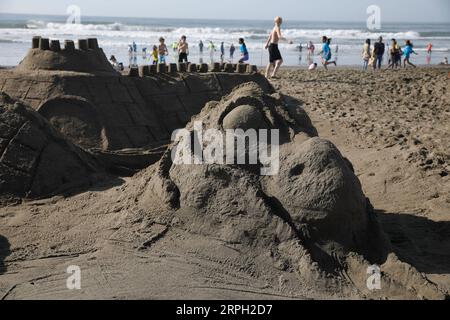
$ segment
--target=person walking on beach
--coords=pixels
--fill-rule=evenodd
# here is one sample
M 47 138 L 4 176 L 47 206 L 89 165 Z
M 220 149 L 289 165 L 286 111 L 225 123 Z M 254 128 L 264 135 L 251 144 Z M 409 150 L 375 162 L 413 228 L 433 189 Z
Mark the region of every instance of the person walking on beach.
M 225 49 L 224 42 L 221 42 L 220 50 L 221 52 L 221 61 L 223 64 L 225 57 Z
M 214 61 L 214 55 L 216 50 L 216 46 L 214 45 L 213 41 L 209 41 L 208 49 L 210 53 L 210 59 L 212 64 Z
M 178 62 L 181 63 L 187 63 L 188 61 L 189 50 L 189 46 L 186 40 L 187 40 L 186 36 L 183 35 L 177 45 L 179 55 L 179 59 Z
M 281 26 L 283 22 L 282 18 L 278 16 L 275 19 L 275 25 L 273 29 L 268 38 L 265 48 L 269 50 L 269 63 L 266 69 L 265 75 L 267 79 L 268 77 L 273 66 L 273 71 L 269 78 L 274 78 L 275 78 L 277 73 L 283 62 L 283 59 L 280 52 L 278 44 L 280 40 L 286 40 L 282 35 L 281 30 Z
M 432 51 L 433 47 L 432 43 L 430 43 L 427 45 L 426 52 L 427 52 L 426 59 L 427 64 L 429 65 L 431 64 L 432 56 Z
M 243 38 L 240 38 L 239 41 L 240 46 L 241 58 L 240 57 L 239 63 L 243 63 L 249 60 L 249 53 L 247 47 Z
M 396 39 L 392 39 L 391 41 L 390 56 L 390 63 L 387 69 L 391 69 L 390 68 L 394 69 L 398 68 L 401 64 L 401 49 L 398 44 Z
M 380 36 L 378 40 L 379 41 L 374 44 L 374 52 L 375 61 L 373 65 L 374 70 L 378 68 L 379 69 L 381 69 L 383 58 L 386 49 L 383 40 L 384 39 Z
M 168 51 L 167 47 L 165 43 L 165 40 L 162 36 L 159 40 L 160 44 L 158 49 L 159 55 L 159 63 L 161 64 L 165 64 L 166 62 L 166 56 L 169 54 Z
M 410 40 L 406 40 L 406 45 L 403 51 L 404 60 L 403 63 L 404 68 L 408 67 L 406 66 L 408 65 L 413 67 L 416 68 L 416 66 L 412 63 L 410 61 L 411 54 L 413 54 L 417 55 L 413 48 L 413 45 Z
M 235 46 L 233 45 L 235 44 L 231 44 L 230 51 L 230 61 L 233 62 L 234 58 L 234 54 L 236 50 Z
M 309 41 L 307 49 L 308 49 L 308 56 L 314 56 L 315 48 L 315 47 L 312 41 Z
M 331 39 L 325 36 L 323 36 L 322 41 L 323 42 L 322 51 L 318 54 L 322 56 L 322 63 L 325 69 L 328 70 L 328 65 L 333 64 L 336 66 L 338 66 L 337 65 L 336 61 L 331 61 L 332 55 L 331 49 L 330 47 Z
M 363 62 L 363 70 L 367 70 L 368 68 L 369 61 L 371 57 L 371 40 L 369 39 L 367 39 L 364 45 L 362 54 Z
M 297 47 L 299 51 L 299 62 L 301 65 L 301 63 L 303 56 L 303 46 L 301 42 L 300 42 L 298 47 Z
M 202 40 L 200 40 L 199 43 L 199 48 L 200 54 L 203 54 L 204 49 L 204 45 Z
M 128 49 L 129 61 L 129 67 L 133 66 L 133 47 L 132 45 L 128 45 Z
M 147 61 L 147 48 L 142 48 L 142 54 L 144 62 L 146 59 Z

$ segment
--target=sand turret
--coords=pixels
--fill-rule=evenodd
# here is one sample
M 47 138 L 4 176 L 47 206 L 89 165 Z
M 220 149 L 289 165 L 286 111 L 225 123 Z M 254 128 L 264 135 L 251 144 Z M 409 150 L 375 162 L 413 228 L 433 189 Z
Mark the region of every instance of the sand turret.
M 65 40 L 63 49 L 58 40 L 51 40 L 37 36 L 32 39 L 32 47 L 23 61 L 19 64 L 18 69 L 24 71 L 37 70 L 71 71 L 88 73 L 105 72 L 114 73 L 114 70 L 109 62 L 102 49 L 99 47 L 97 39 L 93 38 L 89 39 L 79 39 L 77 50 L 72 40 Z

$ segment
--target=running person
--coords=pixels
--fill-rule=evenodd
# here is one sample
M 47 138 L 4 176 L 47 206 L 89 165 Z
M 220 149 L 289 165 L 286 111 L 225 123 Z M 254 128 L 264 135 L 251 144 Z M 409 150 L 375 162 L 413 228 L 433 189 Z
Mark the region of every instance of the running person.
M 322 63 L 325 69 L 328 70 L 327 66 L 331 64 L 337 65 L 336 61 L 330 61 L 332 56 L 331 48 L 330 47 L 331 39 L 325 36 L 323 36 L 322 41 L 323 43 L 322 50 L 319 55 L 323 56 L 322 57 Z
M 404 68 L 406 68 L 408 64 L 409 65 L 415 68 L 417 67 L 412 63 L 410 62 L 410 58 L 411 54 L 413 54 L 417 55 L 413 48 L 413 45 L 410 40 L 406 40 L 406 45 L 403 51 L 404 59 L 404 65 L 403 63 Z
M 278 44 L 280 40 L 286 40 L 282 36 L 281 31 L 281 27 L 283 20 L 281 17 L 275 17 L 275 25 L 273 29 L 268 38 L 265 48 L 269 50 L 269 63 L 266 69 L 266 75 L 265 73 L 266 78 L 269 78 L 269 74 L 272 67 L 273 67 L 273 71 L 270 78 L 275 78 L 277 73 L 283 62 L 283 59 L 280 52 Z

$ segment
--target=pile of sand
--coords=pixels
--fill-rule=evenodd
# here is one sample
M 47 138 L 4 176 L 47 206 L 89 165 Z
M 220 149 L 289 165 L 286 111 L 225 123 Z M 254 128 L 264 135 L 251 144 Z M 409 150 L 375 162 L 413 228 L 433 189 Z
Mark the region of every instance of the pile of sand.
M 56 52 L 48 50 L 31 49 L 18 66 L 17 71 L 44 70 L 53 70 L 70 71 L 90 73 L 103 72 L 114 73 L 114 70 L 112 66 L 108 61 L 102 49 L 90 50 L 74 50 L 72 51 L 64 50 Z
M 254 167 L 243 165 L 182 165 L 173 163 L 170 156 L 177 143 L 171 146 L 161 161 L 140 174 L 127 188 L 125 192 L 142 195 L 136 200 L 139 209 L 148 213 L 148 217 L 171 228 L 180 228 L 190 233 L 217 238 L 226 243 L 236 245 L 244 252 L 269 252 L 277 264 L 296 271 L 301 280 L 312 285 L 319 279 L 328 287 L 355 287 L 367 296 L 378 297 L 377 293 L 369 292 L 366 285 L 367 269 L 371 263 L 384 264 L 383 270 L 388 270 L 384 278 L 384 294 L 399 295 L 398 290 L 402 290 L 401 296 L 435 298 L 444 297 L 437 288 L 411 267 L 400 262 L 391 252 L 389 242 L 381 231 L 376 215 L 362 191 L 359 181 L 353 172 L 351 165 L 330 142 L 318 138 L 307 115 L 297 103 L 288 103 L 280 94 L 266 95 L 256 84 L 250 83 L 239 87 L 220 102 L 211 102 L 203 110 L 187 127 L 193 134 L 194 122 L 202 120 L 204 129 L 215 129 L 221 131 L 225 128 L 258 129 L 262 128 L 281 129 L 280 175 L 260 177 Z M 155 210 L 155 202 L 164 204 Z
M 95 160 L 61 136 L 44 118 L 32 109 L 27 107 L 21 103 L 13 100 L 3 92 L 0 97 L 0 197 L 16 196 L 21 197 L 27 196 L 34 197 L 46 196 L 85 184 L 90 180 L 92 174 L 99 171 Z

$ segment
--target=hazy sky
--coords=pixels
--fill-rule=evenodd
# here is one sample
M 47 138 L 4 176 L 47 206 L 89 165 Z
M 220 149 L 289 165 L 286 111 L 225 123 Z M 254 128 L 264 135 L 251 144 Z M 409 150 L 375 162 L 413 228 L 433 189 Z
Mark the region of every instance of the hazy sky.
M 250 19 L 258 20 L 272 19 L 276 15 L 280 15 L 287 19 L 297 20 L 334 21 L 365 21 L 367 17 L 366 12 L 367 7 L 373 4 L 381 7 L 382 19 L 387 22 L 450 22 L 450 0 L 307 0 L 221 0 L 118 0 L 0 0 L 0 12 L 47 14 L 65 15 L 67 7 L 72 4 L 80 6 L 83 14 L 90 16 L 147 17 L 195 18 Z

